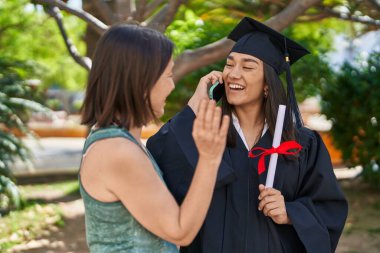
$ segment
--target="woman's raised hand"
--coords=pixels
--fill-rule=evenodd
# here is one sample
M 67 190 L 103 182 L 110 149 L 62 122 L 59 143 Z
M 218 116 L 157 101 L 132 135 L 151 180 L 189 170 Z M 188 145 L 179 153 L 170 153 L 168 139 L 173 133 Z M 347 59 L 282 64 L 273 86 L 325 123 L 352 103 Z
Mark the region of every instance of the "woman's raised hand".
M 226 143 L 226 139 L 230 121 L 229 116 L 225 115 L 222 119 L 222 113 L 221 108 L 216 106 L 215 100 L 202 99 L 199 105 L 197 116 L 194 122 L 192 134 L 199 153 L 199 157 L 208 160 L 209 162 L 214 161 L 219 164 L 225 148 Z

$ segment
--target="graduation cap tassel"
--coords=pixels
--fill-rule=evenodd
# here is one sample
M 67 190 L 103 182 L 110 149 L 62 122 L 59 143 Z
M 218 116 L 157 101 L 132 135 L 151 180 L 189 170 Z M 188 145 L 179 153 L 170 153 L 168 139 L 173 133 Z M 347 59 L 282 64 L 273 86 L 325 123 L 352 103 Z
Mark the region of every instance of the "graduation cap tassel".
M 289 104 L 291 108 L 291 112 L 293 112 L 296 120 L 296 124 L 297 128 L 299 128 L 303 126 L 303 122 L 301 116 L 295 95 L 291 74 L 289 62 L 287 60 L 287 65 L 285 69 L 286 71 L 287 91 L 287 95 Z
M 290 111 L 291 115 L 293 112 L 296 122 L 297 129 L 303 126 L 303 124 L 300 112 L 298 106 L 296 98 L 290 69 L 290 61 L 287 44 L 287 40 L 285 36 L 284 37 L 284 43 L 285 47 L 284 49 L 285 55 L 284 53 L 285 59 L 285 69 L 286 73 L 287 89 L 287 95 L 290 107 Z

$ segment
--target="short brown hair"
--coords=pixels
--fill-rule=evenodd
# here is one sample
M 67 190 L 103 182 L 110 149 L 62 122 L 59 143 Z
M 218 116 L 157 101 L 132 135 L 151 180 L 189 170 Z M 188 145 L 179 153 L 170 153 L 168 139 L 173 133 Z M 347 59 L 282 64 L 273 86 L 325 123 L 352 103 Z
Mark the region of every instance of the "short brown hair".
M 161 33 L 155 30 L 141 26 L 124 24 L 118 24 L 109 28 L 98 41 L 94 54 L 92 66 L 89 76 L 84 102 L 82 108 L 82 123 L 91 126 L 96 124 L 100 127 L 106 127 L 116 121 L 122 126 L 128 129 L 131 127 L 141 127 L 151 120 L 156 118 L 153 111 L 149 97 L 151 90 L 164 71 L 172 56 L 174 44 Z

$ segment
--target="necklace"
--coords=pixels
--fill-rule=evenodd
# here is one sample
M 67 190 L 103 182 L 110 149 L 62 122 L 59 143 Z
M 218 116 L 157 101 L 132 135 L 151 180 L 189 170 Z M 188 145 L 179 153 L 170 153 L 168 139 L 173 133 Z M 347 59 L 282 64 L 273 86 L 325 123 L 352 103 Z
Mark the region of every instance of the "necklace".
M 255 140 L 254 141 L 253 146 L 255 146 L 260 139 L 262 137 L 265 124 L 265 120 L 261 125 L 262 125 L 260 130 L 256 136 Z

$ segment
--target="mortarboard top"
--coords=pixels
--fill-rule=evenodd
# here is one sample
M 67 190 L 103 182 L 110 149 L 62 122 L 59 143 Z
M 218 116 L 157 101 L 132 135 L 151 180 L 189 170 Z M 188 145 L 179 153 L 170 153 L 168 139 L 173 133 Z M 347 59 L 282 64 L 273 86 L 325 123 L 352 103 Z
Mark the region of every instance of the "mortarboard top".
M 286 71 L 287 89 L 287 95 L 290 108 L 296 120 L 297 127 L 301 127 L 303 125 L 301 116 L 298 107 L 294 92 L 293 84 L 290 71 L 290 65 L 294 63 L 305 55 L 310 53 L 309 51 L 294 41 L 288 38 L 260 22 L 248 17 L 244 17 L 228 36 L 228 38 L 236 42 L 231 51 L 232 52 L 247 54 L 258 58 L 272 67 L 278 75 Z
M 286 60 L 285 62 L 286 53 L 288 53 L 290 65 L 294 63 L 303 56 L 310 53 L 309 51 L 297 43 L 260 22 L 245 16 L 229 35 L 228 38 L 236 42 L 236 43 L 230 52 L 235 52 L 247 54 L 254 56 L 258 58 L 273 67 L 278 74 L 281 74 L 285 69 Z

